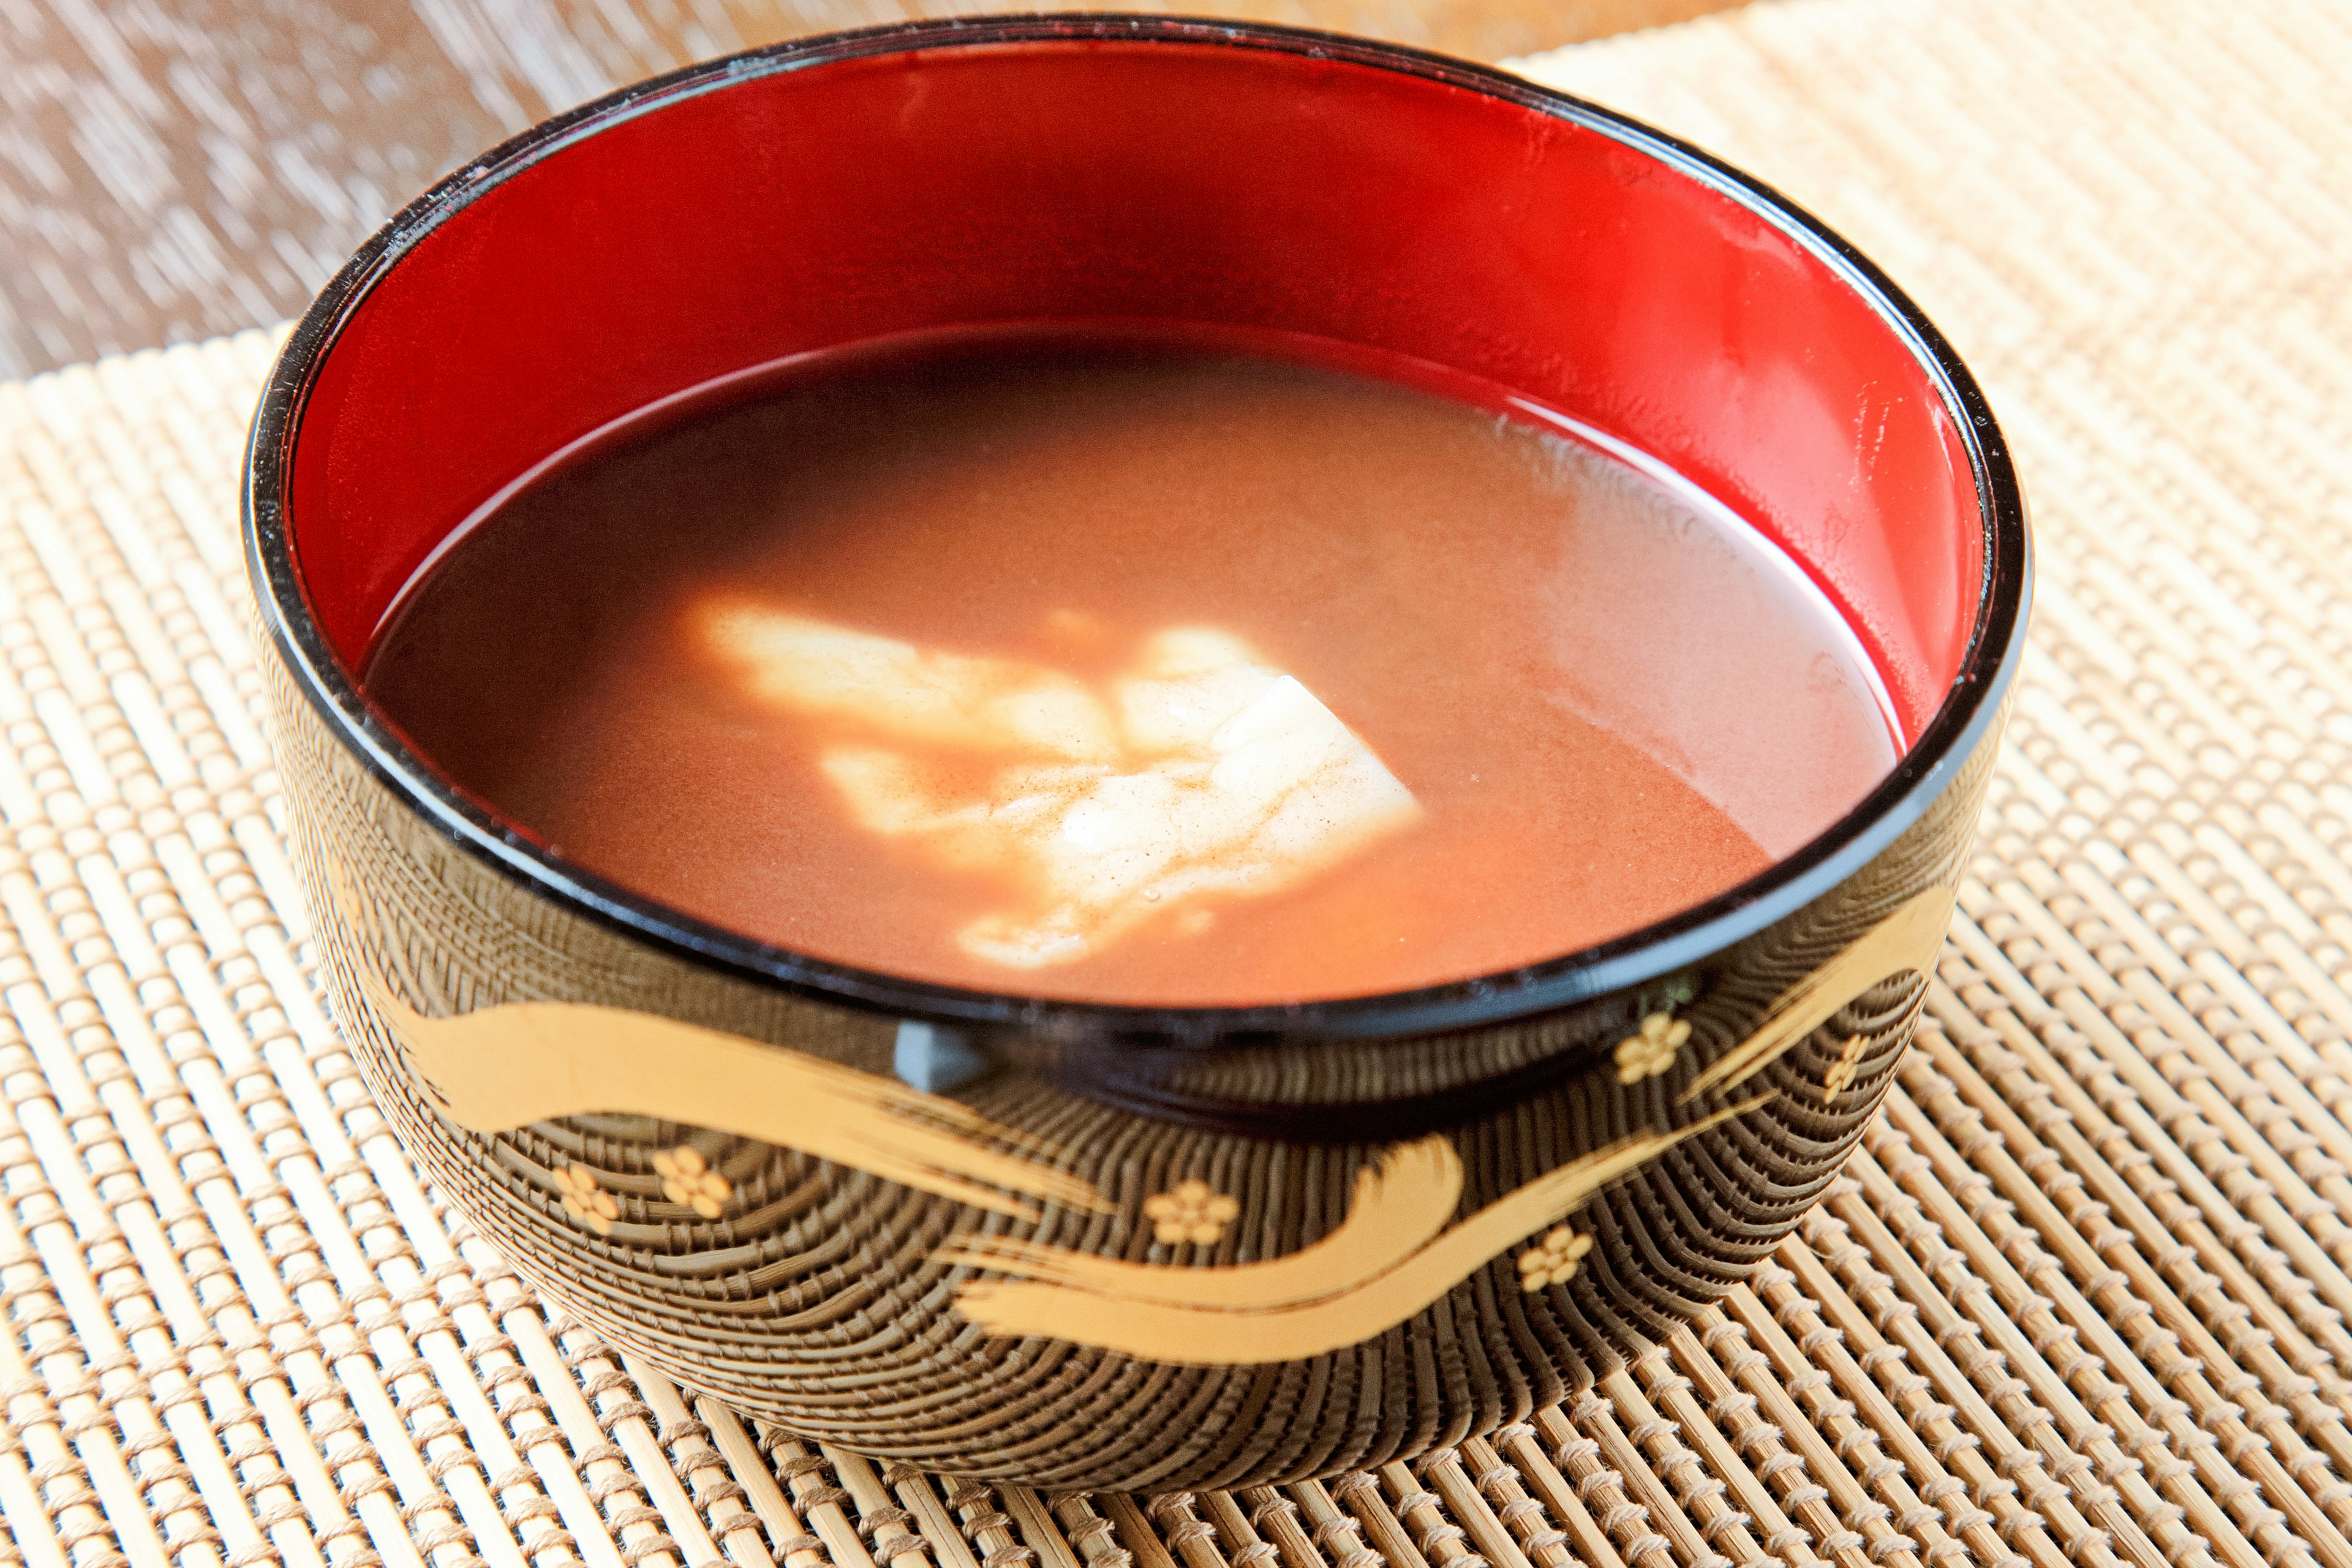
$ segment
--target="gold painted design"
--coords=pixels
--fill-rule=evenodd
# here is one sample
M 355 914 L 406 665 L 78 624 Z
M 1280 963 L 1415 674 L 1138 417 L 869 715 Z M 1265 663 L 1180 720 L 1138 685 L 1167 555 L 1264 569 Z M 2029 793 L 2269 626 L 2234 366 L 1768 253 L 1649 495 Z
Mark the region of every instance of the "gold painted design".
M 1296 1251 L 1262 1261 L 1213 1268 L 1135 1263 L 1042 1245 L 1012 1237 L 975 1235 L 951 1238 L 938 1260 L 1025 1276 L 1034 1280 L 1117 1297 L 1177 1301 L 1202 1308 L 1244 1310 L 1269 1303 L 1310 1300 L 1371 1279 L 1438 1233 L 1459 1203 L 1463 1182 L 1462 1164 L 1450 1139 L 1441 1134 L 1386 1148 L 1376 1163 L 1359 1171 L 1351 1202 L 1341 1223 L 1325 1237 Z
M 1591 1232 L 1580 1233 L 1566 1226 L 1554 1228 L 1537 1245 L 1523 1251 L 1518 1259 L 1522 1288 L 1528 1294 L 1570 1282 L 1579 1271 L 1581 1258 L 1591 1250 L 1595 1241 Z
M 1733 1089 L 1793 1047 L 1871 986 L 1906 971 L 1928 972 L 1941 949 L 1956 896 L 1955 889 L 1933 886 L 1912 897 L 1841 952 L 1790 989 L 1773 1005 L 1758 1029 L 1743 1043 L 1711 1064 L 1678 1099 L 1685 1104 L 1709 1091 Z
M 1212 1246 L 1222 1238 L 1226 1225 L 1238 1215 L 1240 1205 L 1234 1197 L 1213 1192 L 1205 1182 L 1193 1177 L 1179 1184 L 1174 1189 L 1148 1197 L 1143 1205 L 1144 1216 L 1154 1222 L 1154 1238 L 1161 1244 L 1175 1245 L 1189 1241 L 1201 1246 Z
M 940 1251 L 937 1258 L 1031 1278 L 966 1284 L 955 1296 L 961 1315 L 997 1334 L 1045 1336 L 1175 1364 L 1238 1365 L 1298 1360 L 1359 1343 L 1413 1317 L 1523 1237 L 1559 1223 L 1602 1188 L 1684 1141 L 1767 1102 L 1768 1094 L 1717 1111 L 1684 1127 L 1628 1137 L 1544 1174 L 1445 1229 L 1453 1201 L 1436 1211 L 1435 1196 L 1460 1191 L 1460 1158 L 1442 1136 L 1391 1149 L 1377 1172 L 1360 1176 L 1355 1202 L 1339 1228 L 1323 1241 L 1281 1259 L 1219 1268 L 1139 1264 L 992 1237 L 968 1237 Z
M 1668 1011 L 1652 1013 L 1643 1019 L 1637 1032 L 1618 1043 L 1613 1057 L 1620 1082 L 1629 1086 L 1668 1071 L 1693 1031 L 1689 1022 L 1674 1018 Z
M 708 1160 L 699 1150 L 689 1144 L 655 1154 L 652 1163 L 661 1180 L 664 1195 L 671 1203 L 688 1205 L 704 1219 L 717 1219 L 733 1189 L 726 1176 L 709 1168 Z
M 1867 1048 L 1867 1037 L 1857 1033 L 1846 1040 L 1837 1059 L 1823 1075 L 1822 1094 L 1824 1103 L 1833 1103 L 1853 1082 L 1858 1074 L 1860 1062 Z
M 1040 1335 L 1171 1363 L 1232 1365 L 1301 1360 L 1361 1342 L 1407 1321 L 1527 1237 L 1547 1233 L 1517 1259 L 1523 1286 L 1570 1279 L 1592 1244 L 1564 1223 L 1599 1191 L 1683 1142 L 1766 1103 L 1768 1093 L 1721 1108 L 1682 1127 L 1639 1132 L 1557 1168 L 1450 1225 L 1465 1185 L 1460 1156 L 1444 1134 L 1391 1146 L 1360 1173 L 1348 1214 L 1323 1239 L 1279 1258 L 1223 1267 L 1138 1263 L 1000 1235 L 954 1237 L 934 1260 L 1006 1276 L 960 1285 L 954 1305 L 967 1320 L 999 1336 Z M 1067 1162 L 1067 1152 L 946 1099 L 800 1053 L 654 1015 L 589 1004 L 520 1002 L 438 1019 L 417 1014 L 364 965 L 352 966 L 356 980 L 406 1054 L 409 1068 L 447 1117 L 481 1133 L 573 1115 L 620 1110 L 795 1148 L 933 1194 L 1036 1223 L 1042 1202 L 1115 1214 L 1094 1185 L 1048 1162 Z M 1704 1070 L 1678 1102 L 1741 1085 L 1878 981 L 1932 963 L 1949 918 L 1954 891 L 1937 887 L 1915 897 L 1782 996 L 1748 1040 Z M 1194 1179 L 1145 1203 L 1158 1240 L 1213 1244 L 1239 1212 L 1239 1204 Z M 1688 1025 L 1659 1012 L 1620 1046 L 1615 1068 L 1625 1083 L 1664 1071 L 1688 1038 Z M 667 1196 L 710 1214 L 730 1191 L 697 1149 L 683 1145 L 656 1158 Z M 602 1235 L 619 1208 L 582 1166 L 556 1174 L 568 1213 Z
M 602 1189 L 594 1173 L 584 1166 L 575 1163 L 551 1173 L 567 1213 L 598 1236 L 608 1236 L 619 1211 L 616 1197 Z
M 1068 1155 L 1049 1142 L 992 1121 L 953 1100 L 785 1048 L 655 1015 L 595 1005 L 546 1002 L 509 1004 L 447 1017 L 426 1017 L 401 1001 L 363 964 L 354 964 L 355 978 L 406 1054 L 410 1069 L 444 1115 L 476 1132 L 499 1132 L 568 1116 L 618 1111 L 681 1123 L 803 1151 L 939 1196 L 1034 1222 L 1043 1212 L 1028 1198 L 1105 1214 L 1112 1210 L 1092 1184 L 1055 1165 Z

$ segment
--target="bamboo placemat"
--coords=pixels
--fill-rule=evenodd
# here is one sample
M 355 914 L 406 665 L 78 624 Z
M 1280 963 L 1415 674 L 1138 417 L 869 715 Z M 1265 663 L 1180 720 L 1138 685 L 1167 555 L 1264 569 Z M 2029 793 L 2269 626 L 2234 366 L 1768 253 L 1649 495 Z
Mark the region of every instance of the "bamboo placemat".
M 948 1482 L 761 1432 L 550 1315 L 420 1184 L 360 1086 L 316 990 L 260 733 L 231 501 L 240 431 L 270 347 L 261 334 L 105 362 L 0 388 L 0 980 L 11 1022 L 0 1026 L 0 1561 L 47 1567 L 693 1568 L 1474 1568 L 1990 1565 L 2352 1568 L 2352 234 L 2348 13 L 2333 7 L 2096 0 L 1800 0 L 1538 62 L 1538 73 L 1686 132 L 1811 200 L 1916 291 L 1985 375 L 2021 456 L 2041 530 L 2039 630 L 1977 861 L 1920 1038 L 1865 1153 L 1751 1289 L 1570 1406 L 1419 1463 L 1317 1485 L 1139 1500 Z

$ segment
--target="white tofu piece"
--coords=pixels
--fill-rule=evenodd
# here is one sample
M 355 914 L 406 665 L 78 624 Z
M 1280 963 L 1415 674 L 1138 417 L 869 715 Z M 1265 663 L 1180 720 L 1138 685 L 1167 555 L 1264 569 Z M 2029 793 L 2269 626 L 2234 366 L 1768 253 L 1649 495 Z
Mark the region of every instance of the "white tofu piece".
M 912 743 L 950 749 L 1020 750 L 1075 759 L 1108 760 L 1119 752 L 1112 718 L 1097 696 L 1069 675 L 1025 663 L 922 650 L 908 643 L 732 599 L 702 605 L 698 617 L 709 643 L 738 664 L 752 694 L 785 710 L 814 718 L 848 718 Z
M 1244 639 L 1210 627 L 1173 627 L 1147 639 L 1134 666 L 1097 692 L 1068 672 L 1033 663 L 940 652 L 736 600 L 705 605 L 700 623 L 710 648 L 755 699 L 812 723 L 823 768 L 856 823 L 881 836 L 913 840 L 942 870 L 986 875 L 1002 884 L 1006 903 L 954 934 L 965 952 L 1017 970 L 1074 963 L 1160 921 L 1197 928 L 1214 901 L 1265 896 L 1301 885 L 1412 825 L 1422 808 L 1366 744 L 1297 679 L 1265 665 Z M 981 797 L 944 799 L 927 783 L 923 759 L 950 753 L 1005 758 Z

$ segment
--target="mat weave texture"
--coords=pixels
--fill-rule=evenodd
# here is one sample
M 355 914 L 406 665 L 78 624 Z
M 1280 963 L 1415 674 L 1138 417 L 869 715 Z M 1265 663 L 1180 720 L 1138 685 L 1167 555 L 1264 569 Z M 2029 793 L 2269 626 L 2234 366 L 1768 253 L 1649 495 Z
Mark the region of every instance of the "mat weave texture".
M 751 1565 L 800 1568 L 1720 1568 L 1728 1563 L 2221 1568 L 2352 1558 L 2352 136 L 2336 84 L 2352 77 L 2352 11 L 2323 5 L 1997 0 L 1965 6 L 1800 0 L 1536 61 L 1533 72 L 1654 119 L 1766 174 L 1843 228 L 1918 296 L 1987 378 L 2035 500 L 2042 571 L 2036 638 L 1978 858 L 1916 1047 L 1850 1176 L 1750 1289 L 1570 1406 L 1425 1460 L 1324 1484 L 1141 1500 L 949 1482 L 801 1444 L 688 1395 L 549 1313 L 423 1187 L 366 1097 L 325 1013 L 281 841 L 233 524 L 236 447 L 270 345 L 259 333 L 0 386 L 0 990 L 1 1563 L 94 1568 Z

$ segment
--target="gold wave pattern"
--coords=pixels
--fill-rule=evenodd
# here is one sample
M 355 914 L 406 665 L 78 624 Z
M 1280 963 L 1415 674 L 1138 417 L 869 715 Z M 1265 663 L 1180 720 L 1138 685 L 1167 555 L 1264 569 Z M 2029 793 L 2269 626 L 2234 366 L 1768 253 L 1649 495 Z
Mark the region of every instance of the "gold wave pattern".
M 1779 998 L 1752 1036 L 1702 1071 L 1678 1099 L 1685 1105 L 1707 1091 L 1735 1089 L 1797 1045 L 1873 985 L 1907 971 L 1927 972 L 1942 946 L 1956 898 L 1956 889 L 1936 886 L 1922 890 Z
M 1328 1237 L 1296 1252 L 1264 1261 L 1214 1268 L 1139 1264 L 1054 1247 L 1008 1237 L 967 1236 L 953 1238 L 935 1258 L 939 1261 L 1021 1274 L 1037 1282 L 1129 1299 L 1240 1309 L 1314 1298 L 1376 1276 L 1439 1232 L 1454 1212 L 1463 1185 L 1462 1163 L 1450 1139 L 1441 1134 L 1387 1148 L 1377 1164 L 1360 1172 L 1347 1215 Z
M 1521 1238 L 1565 1218 L 1601 1188 L 1682 1142 L 1768 1101 L 1765 1094 L 1682 1127 L 1629 1137 L 1546 1173 L 1436 1235 L 1425 1224 L 1429 1192 L 1413 1193 L 1385 1168 L 1368 1192 L 1381 1210 L 1366 1211 L 1367 1184 L 1360 1182 L 1358 1204 L 1325 1246 L 1354 1231 L 1386 1239 L 1391 1256 L 1372 1272 L 1351 1280 L 1338 1269 L 1315 1281 L 1312 1270 L 1266 1274 L 1293 1260 L 1209 1269 L 1145 1265 L 1063 1252 L 1045 1260 L 1050 1278 L 972 1283 L 959 1289 L 955 1303 L 964 1317 L 1001 1336 L 1042 1335 L 1171 1363 L 1235 1365 L 1296 1360 L 1360 1343 L 1415 1315 Z M 1006 1271 L 1020 1266 L 972 1252 L 968 1244 L 950 1255 Z M 1460 1168 L 1449 1147 L 1440 1169 L 1459 1191 Z M 1327 1258 L 1360 1265 L 1365 1256 L 1350 1245 Z M 1255 1294 L 1236 1293 L 1227 1281 L 1235 1275 L 1260 1287 Z M 1314 1258 L 1317 1247 L 1296 1256 Z
M 620 1110 L 793 1148 L 957 1202 L 1035 1224 L 1045 1202 L 1106 1215 L 1118 1212 L 1092 1184 L 1065 1170 L 1067 1152 L 944 1098 L 799 1052 L 659 1016 L 586 1003 L 528 1002 L 431 1018 L 408 1006 L 364 963 L 349 972 L 404 1050 L 413 1071 L 444 1114 L 475 1132 L 492 1133 L 568 1116 Z M 1361 1342 L 1412 1317 L 1521 1238 L 1559 1223 L 1605 1186 L 1687 1139 L 1768 1102 L 1769 1092 L 1675 1128 L 1633 1135 L 1549 1172 L 1448 1227 L 1465 1183 L 1459 1154 L 1443 1133 L 1391 1147 L 1359 1177 L 1348 1214 L 1329 1237 L 1282 1258 L 1222 1268 L 1139 1264 L 1002 1237 L 963 1236 L 935 1254 L 937 1260 L 1014 1277 L 961 1285 L 955 1302 L 965 1318 L 998 1335 L 1042 1335 L 1173 1363 L 1234 1365 L 1301 1359 Z M 1932 964 L 1948 925 L 1956 890 L 1937 886 L 1916 895 L 1777 1001 L 1755 1033 L 1700 1073 L 1676 1103 L 1744 1084 L 1875 983 Z
M 945 1099 L 870 1074 L 735 1035 L 623 1008 L 551 1002 L 509 1004 L 449 1017 L 426 1017 L 399 1000 L 364 964 L 354 964 L 356 977 L 445 1115 L 478 1133 L 501 1131 L 567 1116 L 617 1110 L 692 1125 L 796 1149 L 938 1195 L 1034 1223 L 1042 1211 L 1007 1193 L 1103 1214 L 1114 1211 L 1090 1182 L 1011 1149 L 1055 1157 L 1060 1150 Z

